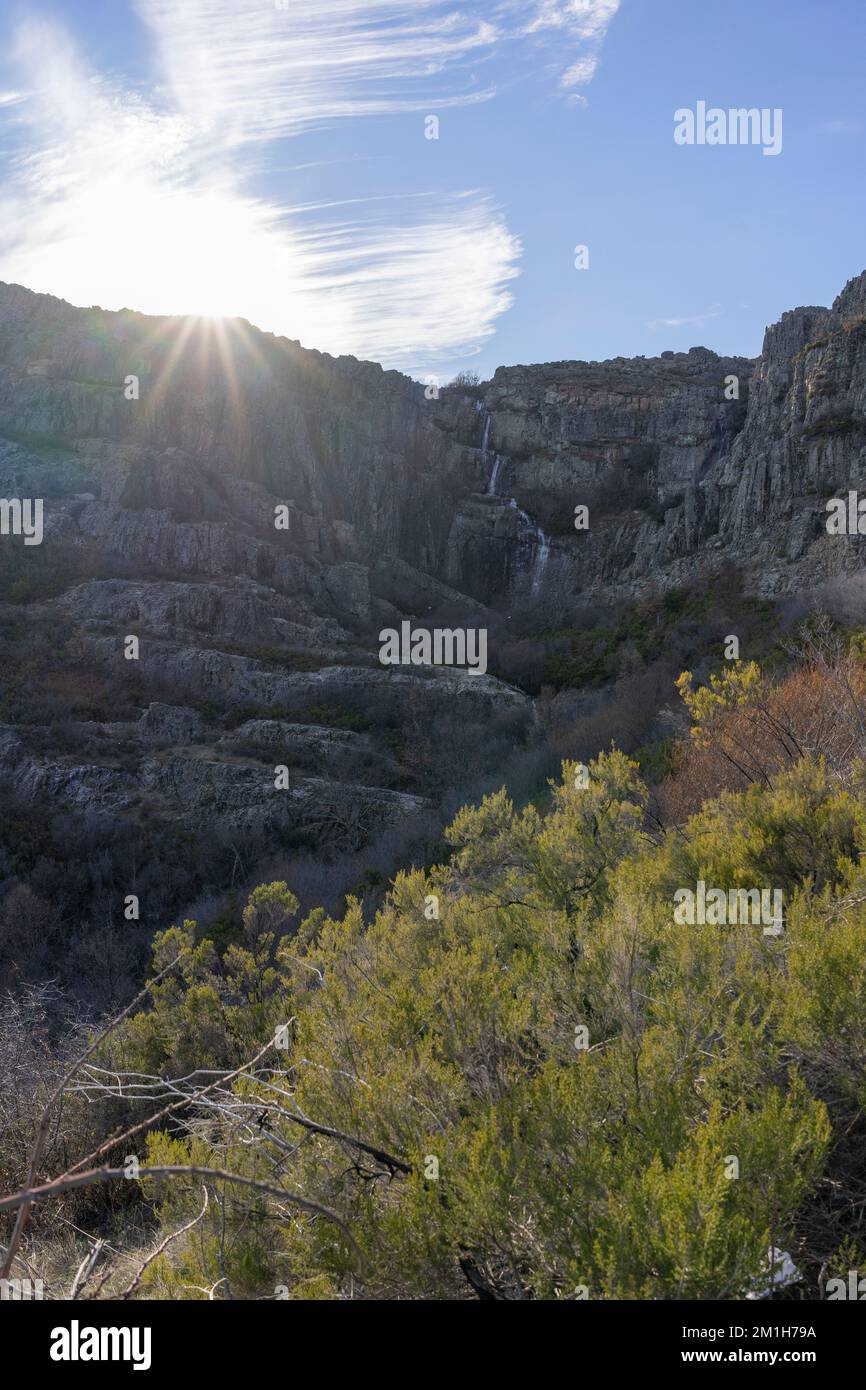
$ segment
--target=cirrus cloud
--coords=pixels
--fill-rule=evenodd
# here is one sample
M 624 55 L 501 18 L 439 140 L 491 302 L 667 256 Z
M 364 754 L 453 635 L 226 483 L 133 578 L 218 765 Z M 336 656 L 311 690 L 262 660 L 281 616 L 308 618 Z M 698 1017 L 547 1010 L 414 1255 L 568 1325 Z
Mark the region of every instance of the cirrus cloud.
M 298 206 L 250 192 L 249 168 L 267 169 L 278 143 L 346 122 L 490 101 L 510 55 L 555 34 L 563 86 L 583 85 L 593 77 L 600 43 L 619 0 L 539 0 L 534 6 L 497 0 L 476 5 L 471 16 L 439 0 L 292 0 L 285 9 L 257 0 L 134 0 L 152 49 L 151 81 L 136 87 L 93 69 L 62 28 L 30 21 L 17 30 L 0 116 L 11 146 L 0 204 L 0 276 L 83 303 L 161 313 L 231 313 L 329 352 L 351 352 L 411 371 L 424 372 L 476 353 L 508 306 L 522 248 L 486 189 L 441 189 Z M 567 55 L 560 51 L 563 30 L 573 42 Z

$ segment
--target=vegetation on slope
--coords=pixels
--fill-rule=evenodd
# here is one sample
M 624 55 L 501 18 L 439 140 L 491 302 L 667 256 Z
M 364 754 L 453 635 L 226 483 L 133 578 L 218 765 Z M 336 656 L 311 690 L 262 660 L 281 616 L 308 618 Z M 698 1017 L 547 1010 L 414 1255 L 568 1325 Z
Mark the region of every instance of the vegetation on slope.
M 292 1298 L 738 1298 L 767 1286 L 769 1250 L 789 1250 L 802 1277 L 795 1294 L 819 1298 L 822 1279 L 863 1262 L 863 1109 L 866 1102 L 866 791 L 861 770 L 863 658 L 827 639 L 817 656 L 775 687 L 752 664 L 735 665 L 699 691 L 680 681 L 695 727 L 679 758 L 721 768 L 717 793 L 679 824 L 658 824 L 635 763 L 614 749 L 582 769 L 566 761 L 544 815 L 532 804 L 517 810 L 503 789 L 457 814 L 446 835 L 451 857 L 437 869 L 400 874 L 372 923 L 354 900 L 338 919 L 316 909 L 296 928 L 297 900 L 284 882 L 262 885 L 218 947 L 189 921 L 157 936 L 149 1007 L 119 1022 L 68 1088 L 58 1172 L 92 1148 L 96 1164 L 128 1165 L 138 1180 L 66 1192 L 34 1211 L 31 1264 L 54 1237 L 56 1211 L 111 1228 L 129 1256 L 123 1269 L 106 1269 L 105 1290 L 118 1289 L 130 1266 L 168 1243 L 141 1273 L 137 1296 Z M 678 925 L 673 916 L 674 892 L 702 880 L 723 888 L 781 889 L 785 929 L 777 936 L 756 925 Z M 6 1129 L 3 1179 L 15 1186 L 42 1090 Z M 734 757 L 740 790 L 723 789 Z M 189 1175 L 146 1176 L 163 1169 L 194 1168 Z

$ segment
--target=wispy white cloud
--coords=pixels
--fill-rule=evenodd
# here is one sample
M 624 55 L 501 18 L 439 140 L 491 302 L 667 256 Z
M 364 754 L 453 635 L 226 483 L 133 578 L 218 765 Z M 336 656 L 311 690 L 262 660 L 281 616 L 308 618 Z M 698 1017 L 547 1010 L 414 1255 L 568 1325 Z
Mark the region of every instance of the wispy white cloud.
M 219 125 L 228 138 L 244 140 L 293 133 L 340 119 L 438 108 L 486 100 L 495 95 L 494 77 L 479 80 L 475 68 L 511 43 L 554 31 L 563 87 L 586 85 L 595 72 L 603 40 L 621 0 L 484 0 L 469 13 L 454 8 L 452 0 L 286 0 L 285 9 L 261 0 L 135 0 L 137 8 L 156 38 L 165 73 L 178 108 L 212 129 Z
M 687 316 L 679 316 L 650 320 L 647 325 L 649 329 L 654 330 L 660 328 L 701 327 L 709 320 L 718 317 L 721 312 L 721 305 L 715 304 L 708 309 L 698 314 Z
M 493 95 L 492 85 L 480 86 L 465 61 L 486 55 L 500 33 L 495 24 L 456 12 L 441 0 L 292 0 L 284 10 L 257 0 L 136 0 L 138 11 L 154 34 L 166 79 L 176 107 L 203 128 L 229 142 L 288 135 L 343 119 L 382 115 L 483 100 Z
M 475 352 L 512 301 L 508 285 L 518 272 L 520 246 L 493 200 L 482 189 L 287 208 L 248 193 L 249 154 L 266 170 L 271 142 L 345 120 L 433 110 L 492 98 L 498 55 L 506 45 L 555 31 L 560 60 L 564 27 L 574 40 L 562 78 L 569 86 L 590 80 L 599 42 L 619 0 L 539 0 L 535 5 L 491 0 L 469 16 L 438 0 L 293 0 L 285 10 L 259 0 L 134 0 L 155 47 L 155 78 L 146 100 L 87 68 L 62 29 L 26 24 L 19 33 L 8 117 L 18 147 L 0 201 L 0 276 L 83 303 L 156 312 L 234 314 L 322 349 L 365 356 L 421 373 Z
M 619 9 L 621 0 L 535 0 L 535 5 L 523 6 L 529 13 L 524 27 L 527 34 L 542 33 L 546 30 L 556 30 L 566 39 L 577 56 L 568 61 L 560 77 L 561 87 L 572 88 L 587 85 L 592 79 L 597 68 L 602 44 L 608 29 Z
M 527 16 L 526 31 L 535 31 L 547 28 L 566 30 L 577 39 L 584 41 L 601 41 L 620 6 L 621 0 L 535 0 L 527 4 L 525 0 L 522 9 Z

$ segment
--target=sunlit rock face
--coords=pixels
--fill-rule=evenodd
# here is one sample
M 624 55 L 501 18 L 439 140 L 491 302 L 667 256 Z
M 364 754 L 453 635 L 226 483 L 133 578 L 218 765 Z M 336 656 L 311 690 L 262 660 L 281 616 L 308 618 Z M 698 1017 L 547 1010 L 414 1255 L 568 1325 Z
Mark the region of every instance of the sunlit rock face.
M 718 497 L 711 484 L 743 425 L 754 364 L 746 359 L 723 359 L 701 348 L 660 358 L 499 368 L 482 396 L 483 417 L 490 420 L 488 455 L 496 473 L 495 495 L 469 499 L 460 507 L 448 538 L 447 573 L 454 584 L 465 573 L 474 587 L 489 585 L 492 591 L 538 594 L 539 590 L 601 594 L 605 588 L 637 587 L 642 578 L 665 581 L 665 569 L 681 555 L 692 552 L 717 529 Z M 588 528 L 575 531 L 575 506 L 589 506 Z M 737 399 L 725 399 L 725 382 L 735 378 Z
M 848 283 L 831 308 L 800 308 L 787 313 L 766 333 L 762 355 L 756 366 L 747 418 L 722 472 L 720 531 L 733 552 L 753 567 L 756 585 L 767 592 L 792 588 L 863 565 L 859 537 L 830 537 L 826 530 L 826 499 L 861 485 L 866 454 L 866 272 Z
M 392 751 L 409 719 L 433 722 L 459 705 L 478 721 L 532 715 L 528 697 L 490 676 L 383 669 L 377 660 L 378 632 L 406 617 L 478 624 L 538 608 L 539 619 L 571 604 L 633 597 L 732 563 L 764 595 L 795 590 L 860 565 L 860 538 L 827 536 L 825 502 L 863 477 L 866 446 L 866 274 L 850 282 L 831 308 L 795 309 L 768 330 L 759 359 L 723 358 L 703 347 L 653 358 L 503 367 L 478 388 L 432 390 L 374 364 L 319 354 L 235 320 L 224 324 L 78 309 L 16 286 L 0 286 L 0 495 L 44 498 L 45 538 L 27 573 L 3 570 L 6 615 L 62 624 L 104 682 L 127 677 L 120 648 L 125 634 L 138 634 L 143 651 L 122 723 L 126 741 L 144 760 L 134 777 L 95 758 L 93 728 L 77 761 L 73 741 L 60 769 L 10 731 L 3 755 L 23 786 L 80 807 L 127 808 L 156 797 L 168 814 L 195 819 L 204 807 L 233 825 L 272 815 L 262 756 L 239 751 L 282 729 L 298 774 L 285 814 L 303 819 L 316 799 L 302 790 L 312 775 L 370 804 L 379 823 L 410 813 L 418 798 Z M 331 739 L 320 713 L 374 708 L 380 724 Z M 173 709 L 154 761 L 152 726 L 160 709 Z M 256 727 L 247 741 L 233 739 L 239 725 Z
M 758 361 L 721 358 L 702 348 L 658 358 L 500 368 L 485 389 L 480 403 L 488 429 L 488 456 L 496 471 L 496 498 L 470 498 L 458 509 L 449 539 L 447 574 L 454 584 L 464 575 L 475 592 L 525 585 L 533 551 L 508 499 L 513 495 L 525 510 L 546 506 L 552 537 L 543 585 L 552 592 L 628 596 L 653 585 L 683 582 L 728 560 L 744 570 L 748 585 L 764 595 L 795 590 L 862 565 L 859 537 L 827 538 L 826 500 L 856 486 L 866 460 L 866 272 L 850 282 L 831 307 L 793 309 L 767 331 Z M 590 501 L 590 528 L 576 534 L 569 529 L 570 505 Z M 601 505 L 593 508 L 592 497 L 601 491 Z
M 0 463 L 4 479 L 35 463 L 27 444 L 55 446 L 49 475 L 55 480 L 51 524 L 95 547 L 176 575 L 245 576 L 362 622 L 381 600 L 405 606 L 407 565 L 415 576 L 409 611 L 444 600 L 443 589 L 496 604 L 551 588 L 598 593 L 669 581 L 725 552 L 742 566 L 759 561 L 764 588 L 795 585 L 802 569 L 820 574 L 856 562 L 856 548 L 822 554 L 822 506 L 828 491 L 856 476 L 864 444 L 864 278 L 850 281 L 831 309 L 794 309 L 768 330 L 760 359 L 721 358 L 705 348 L 651 358 L 502 367 L 480 390 L 434 392 L 373 364 L 318 354 L 235 321 L 227 325 L 81 310 L 13 286 L 0 287 L 0 425 L 7 442 Z M 274 535 L 274 505 L 290 509 L 289 533 Z M 574 507 L 589 503 L 589 529 L 574 531 Z M 123 382 L 138 376 L 140 400 L 125 400 Z

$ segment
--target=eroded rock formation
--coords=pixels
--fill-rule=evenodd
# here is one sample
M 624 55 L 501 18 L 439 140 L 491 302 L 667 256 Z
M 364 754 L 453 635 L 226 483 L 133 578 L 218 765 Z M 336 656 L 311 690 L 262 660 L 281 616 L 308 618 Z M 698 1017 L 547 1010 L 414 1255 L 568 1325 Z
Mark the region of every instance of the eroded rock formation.
M 452 715 L 474 721 L 531 714 L 529 698 L 500 680 L 451 671 L 384 670 L 376 658 L 379 627 L 437 614 L 476 625 L 514 606 L 623 598 L 681 583 L 730 560 L 764 596 L 801 588 L 860 565 L 858 538 L 830 539 L 824 525 L 826 498 L 860 479 L 866 449 L 866 272 L 849 283 L 831 308 L 794 309 L 768 330 L 758 361 L 720 357 L 704 348 L 646 359 L 504 367 L 479 388 L 448 388 L 432 401 L 422 385 L 370 363 L 322 355 L 235 321 L 227 325 L 80 309 L 16 286 L 0 285 L 0 495 L 44 498 L 43 545 L 22 550 L 20 538 L 2 537 L 3 616 L 25 653 L 29 634 L 53 623 L 78 664 L 129 685 L 122 642 L 134 633 L 142 646 L 123 719 L 79 719 L 62 756 L 41 754 L 15 700 L 4 700 L 3 774 L 26 794 L 116 816 L 152 802 L 170 817 L 268 825 L 274 815 L 314 825 L 321 805 L 361 804 L 377 825 L 419 809 L 424 787 L 407 785 L 382 729 Z M 111 747 L 121 738 L 139 759 L 132 771 L 112 766 Z M 273 795 L 273 764 L 289 764 L 293 784 L 281 801 Z M 589 529 L 574 530 L 574 507 L 589 506 Z M 372 704 L 376 727 L 361 727 Z

